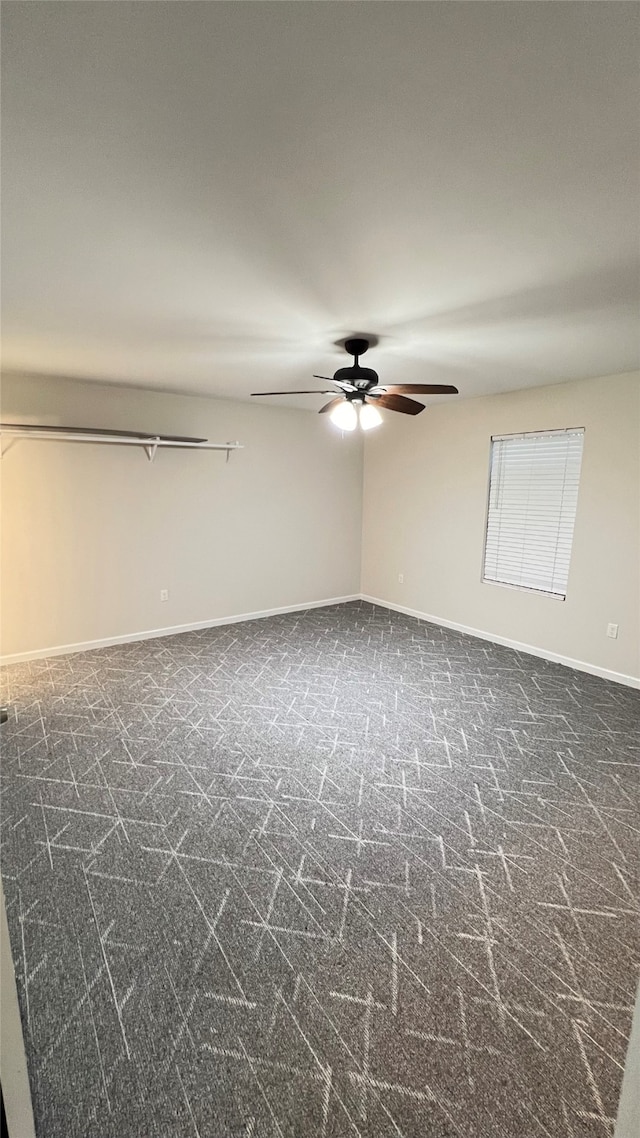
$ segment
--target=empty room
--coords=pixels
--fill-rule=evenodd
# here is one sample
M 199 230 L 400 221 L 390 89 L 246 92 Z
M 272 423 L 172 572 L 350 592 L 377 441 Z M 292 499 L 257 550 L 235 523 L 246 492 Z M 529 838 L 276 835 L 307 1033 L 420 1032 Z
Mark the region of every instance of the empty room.
M 405 2 L 401 0 L 7 0 L 2 9 L 1 770 L 1 1049 L 3 1132 L 11 1138 L 638 1138 L 640 1114 L 640 795 L 640 5 L 626 2 Z

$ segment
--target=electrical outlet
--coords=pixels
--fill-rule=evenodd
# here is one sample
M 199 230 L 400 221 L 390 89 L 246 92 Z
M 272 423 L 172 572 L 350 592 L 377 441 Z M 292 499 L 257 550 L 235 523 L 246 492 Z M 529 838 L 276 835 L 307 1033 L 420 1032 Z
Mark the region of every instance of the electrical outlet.
M 618 623 L 609 623 L 607 626 L 607 636 L 611 638 L 617 638 L 618 634 Z
M 403 573 L 399 573 L 398 576 L 398 582 L 402 585 L 404 581 L 404 577 Z
M 161 589 L 160 592 L 160 602 L 167 602 L 169 599 L 169 589 Z

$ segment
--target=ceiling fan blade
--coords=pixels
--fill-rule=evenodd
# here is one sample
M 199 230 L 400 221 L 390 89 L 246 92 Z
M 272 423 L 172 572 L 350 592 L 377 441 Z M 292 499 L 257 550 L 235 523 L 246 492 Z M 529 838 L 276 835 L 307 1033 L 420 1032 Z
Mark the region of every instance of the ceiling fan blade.
M 333 383 L 337 386 L 344 390 L 355 391 L 357 390 L 356 386 L 346 381 L 341 381 L 327 377 L 314 375 L 313 377 L 316 378 L 327 380 Z
M 265 392 L 251 393 L 251 396 L 266 396 L 281 395 L 304 394 L 321 394 L 334 393 L 331 389 L 327 390 L 319 390 L 292 391 L 270 392 Z
M 341 404 L 344 402 L 344 398 L 341 396 L 330 401 L 326 404 L 320 409 L 319 413 L 326 413 L 331 411 L 335 407 L 339 404 Z
M 406 397 L 394 393 L 386 394 L 379 394 L 375 393 L 373 396 L 375 406 L 390 410 L 412 415 L 416 415 L 425 410 L 424 405 Z M 371 398 L 373 393 L 367 392 L 367 398 Z
M 374 393 L 378 392 L 382 393 L 387 392 L 390 394 L 459 394 L 458 390 L 455 386 L 434 384 L 379 384 L 371 389 Z

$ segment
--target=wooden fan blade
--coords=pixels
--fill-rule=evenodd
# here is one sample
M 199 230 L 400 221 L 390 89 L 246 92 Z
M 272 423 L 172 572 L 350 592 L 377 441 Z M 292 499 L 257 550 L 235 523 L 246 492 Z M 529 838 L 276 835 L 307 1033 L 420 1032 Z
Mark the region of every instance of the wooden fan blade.
M 379 384 L 370 390 L 376 392 L 394 394 L 455 394 L 459 393 L 457 387 L 449 385 L 427 384 Z
M 293 391 L 275 392 L 265 392 L 251 393 L 251 396 L 268 396 L 281 395 L 304 394 L 321 394 L 334 393 L 331 389 L 325 390 L 316 390 Z
M 421 413 L 425 409 L 424 405 L 398 394 L 390 393 L 392 394 L 374 394 L 373 398 L 375 406 L 407 414 L 414 415 Z M 371 392 L 367 392 L 367 398 L 371 398 Z
M 326 404 L 320 409 L 319 413 L 326 413 L 331 411 L 335 407 L 339 404 L 344 403 L 344 398 L 340 396 L 334 399 L 333 399 Z

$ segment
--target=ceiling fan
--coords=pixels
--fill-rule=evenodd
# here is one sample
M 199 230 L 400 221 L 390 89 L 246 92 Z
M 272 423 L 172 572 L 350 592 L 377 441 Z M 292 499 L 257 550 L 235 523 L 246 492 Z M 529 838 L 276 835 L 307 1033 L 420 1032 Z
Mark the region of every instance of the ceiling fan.
M 457 394 L 459 389 L 450 385 L 428 384 L 380 384 L 378 375 L 373 369 L 360 366 L 359 359 L 370 347 L 368 339 L 353 337 L 344 342 L 345 351 L 354 358 L 352 366 L 340 368 L 332 378 L 318 375 L 314 377 L 334 384 L 341 393 L 322 407 L 319 414 L 329 413 L 333 422 L 343 430 L 353 430 L 359 422 L 362 429 L 367 430 L 379 425 L 382 421 L 378 408 L 416 416 L 425 409 L 424 405 L 405 395 Z M 252 396 L 267 396 L 301 394 L 336 394 L 335 389 L 322 389 L 288 392 L 266 392 L 252 393 Z

